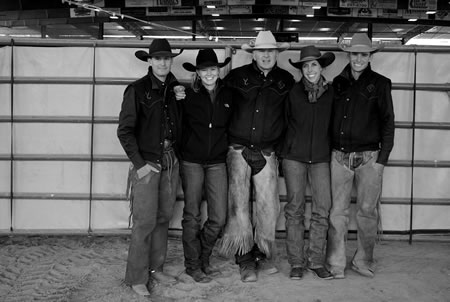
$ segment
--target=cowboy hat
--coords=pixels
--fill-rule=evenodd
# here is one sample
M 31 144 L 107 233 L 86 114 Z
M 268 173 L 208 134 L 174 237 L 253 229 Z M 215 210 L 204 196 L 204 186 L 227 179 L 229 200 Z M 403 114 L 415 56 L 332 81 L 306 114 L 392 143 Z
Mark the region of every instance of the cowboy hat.
M 373 46 L 371 41 L 367 34 L 363 33 L 355 33 L 352 38 L 350 44 L 350 46 L 341 43 L 339 46 L 343 51 L 348 52 L 360 52 L 373 53 L 377 52 L 383 48 L 383 47 L 382 43 L 381 45 Z
M 315 47 L 315 46 L 311 45 L 305 47 L 300 50 L 300 61 L 296 62 L 292 62 L 289 58 L 289 63 L 293 66 L 299 69 L 301 69 L 303 65 L 303 63 L 309 61 L 313 60 L 317 60 L 321 66 L 323 68 L 331 64 L 335 59 L 335 55 L 331 52 L 327 52 L 323 54 Z
M 187 62 L 182 64 L 183 67 L 187 70 L 191 72 L 195 72 L 197 69 L 201 69 L 209 67 L 216 66 L 219 68 L 221 68 L 228 64 L 231 60 L 231 58 L 229 57 L 225 59 L 223 63 L 219 63 L 218 60 L 217 56 L 214 50 L 212 49 L 200 49 L 196 58 L 196 67 L 192 64 Z
M 252 40 L 248 43 L 243 44 L 240 48 L 248 52 L 252 52 L 255 50 L 271 49 L 275 49 L 281 52 L 289 48 L 290 44 L 286 42 L 282 43 L 277 43 L 275 38 L 271 31 L 260 31 L 257 36 L 256 39 Z
M 162 57 L 175 57 L 182 53 L 183 49 L 178 53 L 176 54 L 171 52 L 171 47 L 169 43 L 166 39 L 154 39 L 150 45 L 149 48 L 149 52 L 147 53 L 146 51 L 140 50 L 135 52 L 135 56 L 139 59 L 143 61 L 147 62 L 148 58 L 157 56 Z

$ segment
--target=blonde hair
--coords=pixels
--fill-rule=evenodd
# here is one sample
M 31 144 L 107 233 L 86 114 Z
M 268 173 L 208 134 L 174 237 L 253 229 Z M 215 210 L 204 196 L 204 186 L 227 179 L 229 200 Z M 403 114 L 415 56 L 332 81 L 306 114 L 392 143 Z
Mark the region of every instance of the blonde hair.
M 193 91 L 197 93 L 203 85 L 201 79 L 196 71 L 192 76 L 191 83 L 191 87 L 193 90 Z

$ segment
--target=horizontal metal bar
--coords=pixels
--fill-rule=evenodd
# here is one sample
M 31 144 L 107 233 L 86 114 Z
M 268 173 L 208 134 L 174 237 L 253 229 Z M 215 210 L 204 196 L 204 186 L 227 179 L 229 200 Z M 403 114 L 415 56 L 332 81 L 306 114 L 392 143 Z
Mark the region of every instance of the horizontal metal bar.
M 89 194 L 85 193 L 13 193 L 13 199 L 47 200 L 81 200 L 86 201 L 90 200 Z M 427 199 L 421 198 L 413 198 L 413 205 L 449 206 L 450 206 L 450 199 L 436 198 L 431 198 Z M 109 200 L 112 201 L 126 201 L 127 199 L 124 194 L 92 194 L 92 200 L 101 201 Z M 381 198 L 381 204 L 388 205 L 401 205 L 410 206 L 410 198 Z M 0 199 L 7 199 L 11 198 L 10 194 L 0 192 Z M 286 195 L 279 195 L 280 202 L 286 202 Z M 184 201 L 184 197 L 182 193 L 177 196 L 177 201 Z M 311 203 L 311 197 L 306 195 L 306 202 Z M 357 199 L 352 198 L 351 203 L 355 204 Z
M 450 83 L 439 83 L 441 84 L 433 83 L 417 83 L 415 87 L 416 87 L 416 90 L 431 91 L 450 91 Z M 397 90 L 413 90 L 414 88 L 414 84 L 412 83 L 393 83 L 392 85 L 392 89 Z
M 101 85 L 122 85 L 126 86 L 139 78 L 112 78 L 103 77 L 99 78 L 81 77 L 14 77 L 14 85 L 37 84 L 51 84 L 80 85 L 92 84 Z M 450 83 L 418 83 L 416 86 L 416 90 L 423 91 L 440 91 L 445 92 L 450 91 Z M 392 90 L 414 90 L 414 83 L 392 83 Z M 7 84 L 11 83 L 11 77 L 0 77 L 0 83 Z M 181 81 L 182 84 L 189 85 L 189 83 L 185 81 Z
M 92 123 L 92 120 L 90 116 L 14 116 L 14 123 Z M 415 122 L 415 129 L 450 130 L 450 123 L 444 122 Z M 118 124 L 118 116 L 100 116 L 98 117 L 94 117 L 94 124 Z M 410 129 L 414 128 L 412 122 L 406 121 L 399 121 L 395 122 L 395 128 Z M 0 123 L 8 123 L 12 122 L 11 116 L 0 116 Z
M 444 130 L 450 130 L 450 123 L 444 122 L 415 122 L 415 129 L 425 129 Z M 413 127 L 413 123 L 408 121 L 396 121 L 395 123 L 395 127 L 398 128 L 412 129 Z
M 90 161 L 91 159 L 90 155 L 76 154 L 13 154 L 12 156 L 8 154 L 0 154 L 0 161 L 10 161 L 11 159 L 15 161 Z M 414 167 L 423 168 L 450 168 L 450 161 L 442 160 L 414 160 Z M 93 156 L 92 160 L 95 162 L 127 162 L 130 160 L 124 155 L 119 155 L 99 154 Z M 411 160 L 389 160 L 387 167 L 412 167 Z
M 12 45 L 19 46 L 48 47 L 100 47 L 123 48 L 148 48 L 149 42 L 147 41 L 128 40 L 124 41 L 97 40 L 59 39 L 42 39 L 22 38 L 8 39 L 2 38 L 0 41 L 0 46 L 8 46 Z M 242 44 L 243 43 L 228 41 L 225 45 L 210 41 L 170 41 L 171 46 L 176 49 L 182 48 L 185 49 L 194 49 L 209 48 L 220 49 L 229 48 L 240 49 Z M 406 46 L 408 45 L 396 46 L 386 45 L 381 52 L 416 52 L 420 53 L 424 52 L 435 53 L 449 53 L 448 47 L 444 46 Z M 339 51 L 343 51 L 336 45 L 316 45 L 320 50 Z M 290 50 L 298 50 L 304 47 L 305 43 L 291 43 Z

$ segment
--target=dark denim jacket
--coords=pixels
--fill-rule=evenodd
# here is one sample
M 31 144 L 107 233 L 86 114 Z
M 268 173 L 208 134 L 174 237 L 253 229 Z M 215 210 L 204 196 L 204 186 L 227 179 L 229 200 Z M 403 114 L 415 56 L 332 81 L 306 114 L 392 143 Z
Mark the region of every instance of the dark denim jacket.
M 145 165 L 146 161 L 149 161 L 161 164 L 164 148 L 164 140 L 168 134 L 174 142 L 173 147 L 177 153 L 177 141 L 179 140 L 181 132 L 181 117 L 180 106 L 174 97 L 173 88 L 178 82 L 172 73 L 168 75 L 164 84 L 158 83 L 158 81 L 153 75 L 150 67 L 148 74 L 142 78 L 134 82 L 127 87 L 124 93 L 121 111 L 119 115 L 119 125 L 117 130 L 117 134 L 121 144 L 127 155 L 133 164 L 138 169 Z M 165 131 L 164 108 L 167 113 L 167 134 Z
M 370 65 L 366 68 L 357 80 L 352 77 L 350 65 L 347 65 L 340 75 L 334 79 L 333 84 L 335 95 L 333 107 L 332 136 L 332 148 L 344 152 L 356 152 L 381 150 L 377 162 L 385 165 L 387 162 L 394 143 L 394 133 L 395 129 L 393 105 L 391 93 L 391 81 L 387 78 L 371 70 Z
M 234 143 L 244 145 L 251 148 L 262 149 L 273 148 L 278 142 L 285 126 L 284 115 L 284 108 L 288 93 L 294 83 L 293 76 L 288 72 L 276 66 L 265 77 L 262 71 L 257 68 L 256 61 L 252 63 L 235 69 L 228 74 L 224 80 L 227 86 L 233 88 L 235 93 L 234 102 L 234 108 L 229 130 L 230 143 Z

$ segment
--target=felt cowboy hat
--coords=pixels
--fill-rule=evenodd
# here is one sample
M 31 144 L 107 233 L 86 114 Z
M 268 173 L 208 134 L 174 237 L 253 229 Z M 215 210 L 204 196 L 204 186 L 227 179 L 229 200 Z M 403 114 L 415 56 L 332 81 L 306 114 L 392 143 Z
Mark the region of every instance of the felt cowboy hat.
M 169 43 L 166 39 L 154 39 L 150 45 L 149 48 L 149 52 L 147 53 L 146 51 L 140 50 L 135 52 L 135 56 L 139 59 L 143 61 L 147 62 L 148 58 L 157 56 L 162 57 L 175 57 L 182 53 L 183 49 L 182 51 L 181 49 L 179 53 L 172 53 L 170 44 Z
M 289 58 L 289 63 L 293 66 L 299 69 L 301 69 L 303 65 L 303 63 L 309 61 L 313 60 L 317 60 L 321 66 L 323 68 L 331 64 L 335 59 L 335 55 L 331 52 L 327 52 L 323 54 L 314 46 L 312 44 L 311 46 L 307 46 L 301 49 L 300 52 L 300 60 L 297 62 L 293 62 Z
M 289 48 L 290 44 L 286 42 L 282 43 L 277 43 L 275 38 L 271 31 L 260 31 L 257 36 L 256 39 L 252 40 L 248 43 L 243 44 L 240 48 L 248 52 L 252 52 L 255 50 L 276 49 L 281 52 Z
M 201 69 L 209 67 L 216 66 L 219 68 L 221 68 L 228 64 L 231 60 L 231 58 L 229 57 L 225 59 L 223 63 L 219 63 L 218 60 L 217 56 L 214 50 L 212 49 L 200 49 L 196 58 L 196 64 L 195 66 L 192 64 L 188 62 L 182 64 L 183 67 L 187 70 L 191 72 L 195 72 L 197 69 Z
M 352 38 L 349 46 L 341 43 L 339 46 L 343 51 L 348 52 L 364 52 L 373 53 L 377 52 L 383 48 L 383 47 L 382 43 L 381 45 L 373 46 L 371 41 L 367 34 L 363 33 L 355 33 Z

